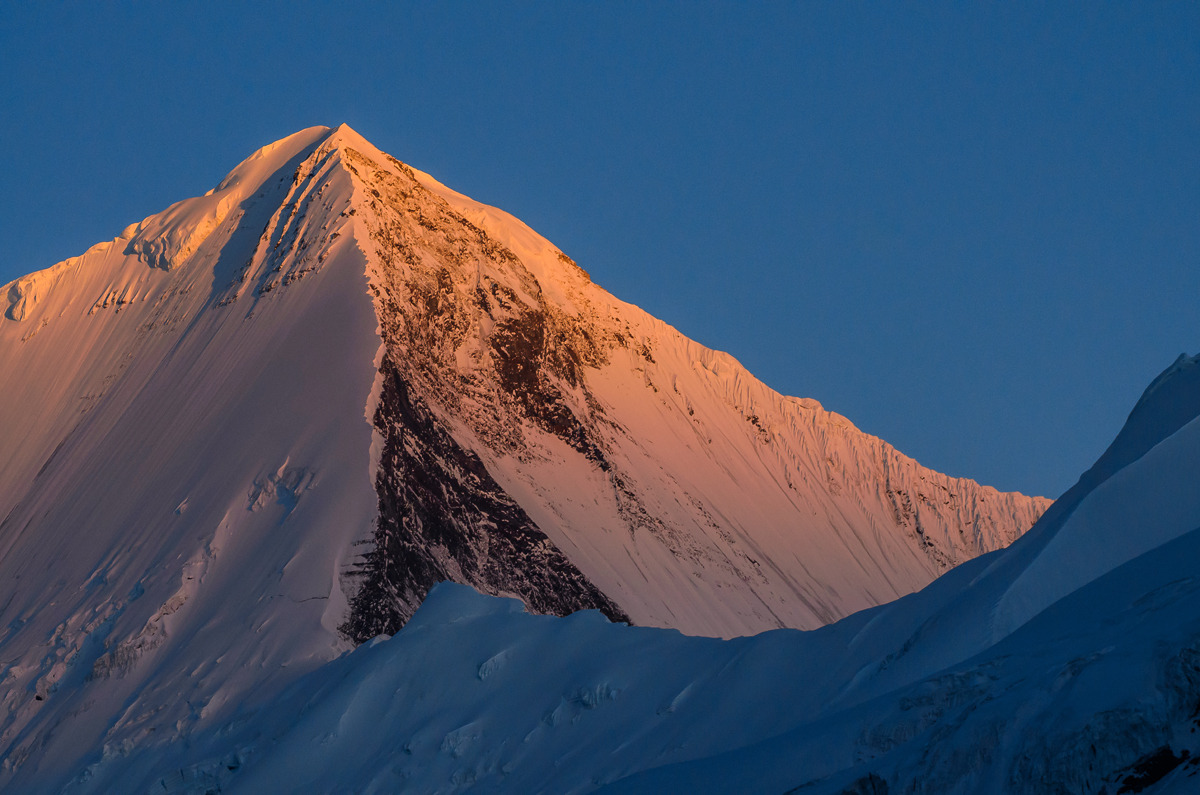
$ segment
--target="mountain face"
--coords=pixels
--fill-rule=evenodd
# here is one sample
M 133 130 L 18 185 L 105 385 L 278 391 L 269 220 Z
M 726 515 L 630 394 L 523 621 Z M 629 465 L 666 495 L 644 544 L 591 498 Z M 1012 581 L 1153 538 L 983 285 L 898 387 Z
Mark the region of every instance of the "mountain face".
M 255 693 L 262 699 L 359 642 L 399 631 L 437 581 L 451 580 L 555 614 L 596 608 L 611 619 L 728 637 L 779 627 L 813 628 L 915 591 L 954 565 L 1013 542 L 1047 508 L 1048 501 L 995 490 L 928 470 L 813 401 L 777 395 L 727 355 L 707 349 L 597 287 L 567 256 L 513 217 L 460 195 L 381 152 L 345 126 L 307 129 L 256 152 L 205 196 L 184 200 L 77 257 L 0 287 L 0 678 L 0 784 L 69 766 L 86 748 L 121 755 L 146 738 L 188 737 Z
M 383 154 L 369 154 L 346 143 L 345 164 L 363 201 L 359 209 L 386 353 L 381 368 L 387 384 L 402 384 L 417 412 L 430 415 L 430 431 L 407 432 L 406 438 L 431 439 L 434 426 L 447 429 L 437 451 L 422 466 L 383 455 L 375 556 L 367 560 L 364 592 L 403 606 L 382 625 L 368 624 L 356 639 L 399 628 L 435 580 L 467 581 L 486 592 L 518 594 L 538 611 L 555 612 L 594 606 L 611 616 L 703 634 L 736 634 L 779 626 L 817 626 L 855 609 L 908 592 L 951 565 L 1009 543 L 1047 504 L 993 491 L 920 469 L 811 402 L 781 399 L 727 357 L 713 353 L 601 290 L 568 257 L 513 218 L 464 198 Z M 525 516 L 471 505 L 478 489 L 436 463 L 457 460 L 467 450 L 496 481 L 485 489 L 511 494 Z M 402 549 L 415 527 L 424 537 L 417 546 L 448 550 L 452 563 L 428 566 L 434 576 L 411 581 L 411 557 Z M 384 399 L 375 425 L 387 438 L 412 424 L 411 411 Z M 569 581 L 533 584 L 541 572 L 558 569 L 558 549 L 582 570 Z M 437 485 L 435 499 L 409 492 L 401 507 L 391 498 L 422 471 Z M 532 531 L 554 560 L 521 561 L 531 543 L 506 540 Z M 616 604 L 575 596 L 584 576 Z M 506 561 L 490 575 L 482 558 Z M 795 557 L 804 548 L 802 565 L 780 563 Z

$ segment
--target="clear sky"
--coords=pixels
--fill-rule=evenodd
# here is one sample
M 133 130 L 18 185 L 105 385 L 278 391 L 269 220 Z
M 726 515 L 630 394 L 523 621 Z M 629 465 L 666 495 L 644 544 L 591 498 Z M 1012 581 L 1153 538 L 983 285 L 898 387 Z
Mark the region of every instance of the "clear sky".
M 728 350 L 774 389 L 819 400 L 931 467 L 1000 487 L 1057 497 L 1104 450 L 1147 383 L 1180 353 L 1200 347 L 1200 3 L 1059 4 L 645 3 L 494 4 L 490 3 L 7 3 L 0 11 L 0 283 L 74 255 L 174 201 L 204 192 L 255 148 L 306 126 L 347 122 L 379 147 L 475 198 L 511 211 L 565 250 L 603 286 L 712 347 Z

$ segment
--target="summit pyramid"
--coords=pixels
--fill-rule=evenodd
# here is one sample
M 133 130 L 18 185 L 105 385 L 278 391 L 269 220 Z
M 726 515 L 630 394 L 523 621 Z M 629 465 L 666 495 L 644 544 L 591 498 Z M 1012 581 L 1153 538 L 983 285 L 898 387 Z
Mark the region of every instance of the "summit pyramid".
M 255 152 L 207 194 L 179 202 L 81 254 L 0 288 L 0 658 L 6 661 L 0 746 L 10 767 L 35 747 L 53 746 L 60 720 L 100 743 L 109 731 L 171 724 L 180 733 L 287 670 L 297 675 L 380 633 L 395 634 L 435 584 L 447 579 L 557 615 L 592 608 L 615 620 L 725 638 L 779 627 L 814 628 L 918 590 L 952 566 L 1009 544 L 1033 524 L 1050 503 L 931 471 L 812 400 L 776 394 L 727 354 L 709 349 L 597 286 L 570 257 L 510 214 L 469 199 L 388 155 L 344 125 L 306 129 Z M 86 708 L 54 694 L 73 687 L 91 691 Z

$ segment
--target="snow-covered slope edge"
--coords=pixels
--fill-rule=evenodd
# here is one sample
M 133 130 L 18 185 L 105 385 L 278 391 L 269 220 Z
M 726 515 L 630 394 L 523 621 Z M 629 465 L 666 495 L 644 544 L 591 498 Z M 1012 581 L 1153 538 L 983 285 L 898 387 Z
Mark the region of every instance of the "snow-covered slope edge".
M 1200 509 L 1179 471 L 1190 472 L 1200 449 L 1200 419 L 1194 418 L 1156 441 L 1143 435 L 1149 447 L 1079 500 L 1070 520 L 1088 524 L 1073 534 L 1074 552 L 1064 556 L 1054 543 L 1018 544 L 952 571 L 923 592 L 810 632 L 782 630 L 726 641 L 609 623 L 592 610 L 561 619 L 527 614 L 518 602 L 481 596 L 461 586 L 439 585 L 397 636 L 365 645 L 298 681 L 270 706 L 246 711 L 181 743 L 142 749 L 97 763 L 76 780 L 82 790 L 101 790 L 119 780 L 146 790 L 248 792 L 271 790 L 390 792 L 642 792 L 951 793 L 1191 793 L 1200 780 L 1200 574 Z M 1040 562 L 1056 563 L 1066 577 L 1086 580 L 993 642 L 950 649 L 938 639 L 976 622 L 990 625 L 997 594 L 1022 589 L 1020 573 Z M 1118 532 L 1147 538 L 1144 548 L 1115 560 L 1102 553 Z M 1142 488 L 1147 471 L 1175 485 L 1149 493 Z M 1113 513 L 1090 509 L 1092 499 L 1122 507 Z M 1018 574 L 992 581 L 1016 560 Z M 911 635 L 894 627 L 922 627 Z

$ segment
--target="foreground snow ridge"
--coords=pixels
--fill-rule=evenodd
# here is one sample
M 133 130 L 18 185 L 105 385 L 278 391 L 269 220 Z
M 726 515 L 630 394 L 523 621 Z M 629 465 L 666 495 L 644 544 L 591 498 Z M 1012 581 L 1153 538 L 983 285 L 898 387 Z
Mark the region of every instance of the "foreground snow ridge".
M 449 580 L 493 596 L 517 598 L 536 613 L 574 616 L 561 625 L 641 639 L 660 636 L 699 649 L 733 648 L 676 633 L 734 638 L 777 628 L 812 629 L 915 592 L 954 567 L 1020 538 L 1050 503 L 930 471 L 813 401 L 775 394 L 726 354 L 709 350 L 598 287 L 568 256 L 512 216 L 464 197 L 382 152 L 345 126 L 306 129 L 255 152 L 205 195 L 178 203 L 73 258 L 0 288 L 0 671 L 0 789 L 104 791 L 143 775 L 149 788 L 238 786 L 277 743 L 254 726 L 301 681 L 325 689 L 331 670 L 359 677 L 359 660 L 384 660 L 410 637 L 433 637 L 439 599 L 490 624 L 493 601 L 436 586 Z M 1062 593 L 1022 585 L 984 634 L 1004 633 Z M 623 685 L 606 681 L 579 684 L 588 712 L 625 702 Z M 505 681 L 503 647 L 475 665 L 477 681 Z M 446 742 L 460 760 L 487 744 L 468 729 Z M 175 755 L 191 779 L 169 782 L 158 763 Z M 551 619 L 516 613 L 500 621 L 559 630 Z M 694 757 L 663 749 L 662 762 Z M 349 650 L 382 634 L 395 640 Z M 1166 379 L 1144 401 L 1170 392 Z M 1121 560 L 1149 548 L 1130 543 Z

